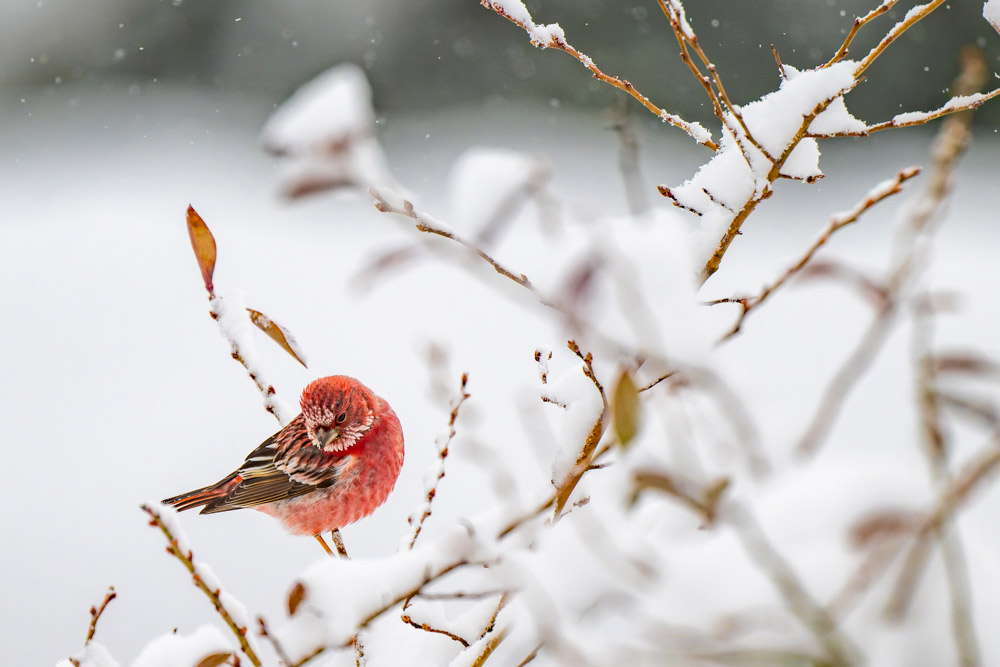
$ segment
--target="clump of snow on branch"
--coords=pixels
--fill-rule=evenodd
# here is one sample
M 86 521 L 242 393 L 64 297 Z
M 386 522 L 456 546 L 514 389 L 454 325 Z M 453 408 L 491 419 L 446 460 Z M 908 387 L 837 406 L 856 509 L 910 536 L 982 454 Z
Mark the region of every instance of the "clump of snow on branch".
M 261 134 L 261 142 L 268 151 L 278 156 L 281 167 L 280 179 L 284 194 L 293 197 L 331 188 L 348 187 L 393 186 L 395 182 L 389 171 L 385 155 L 377 139 L 371 88 L 362 70 L 353 64 L 344 64 L 331 68 L 303 86 L 270 117 Z
M 451 169 L 448 186 L 451 202 L 451 214 L 455 220 L 461 220 L 465 229 L 475 231 L 479 237 L 493 237 L 496 228 L 503 222 L 502 217 L 507 215 L 529 195 L 547 186 L 551 176 L 548 161 L 540 156 L 530 156 L 513 150 L 480 147 L 469 150 L 462 154 Z
M 679 126 L 685 126 L 691 136 L 699 143 L 707 143 L 712 141 L 712 133 L 698 122 L 690 122 L 686 121 L 679 115 L 670 113 L 663 109 L 659 115 L 660 120 L 665 123 L 670 123 Z
M 226 636 L 217 627 L 205 625 L 198 628 L 190 634 L 169 633 L 152 640 L 133 661 L 132 667 L 176 667 L 180 665 L 197 665 L 210 656 L 224 654 L 231 654 L 234 650 Z
M 311 566 L 299 578 L 304 594 L 292 617 L 274 632 L 289 655 L 305 655 L 319 647 L 348 646 L 358 630 L 382 613 L 402 602 L 411 593 L 416 593 L 430 580 L 464 563 L 492 561 L 496 555 L 477 535 L 475 531 L 464 526 L 454 526 L 442 535 L 421 542 L 411 550 L 383 558 L 367 560 L 326 559 Z
M 983 16 L 1000 34 L 1000 0 L 987 0 L 983 7 Z
M 94 667 L 119 667 L 119 663 L 114 659 L 106 647 L 95 641 L 90 641 L 79 651 L 70 658 L 76 661 L 76 665 L 69 659 L 65 659 L 61 660 L 57 663 L 56 667 Z
M 557 454 L 553 462 L 552 479 L 554 483 L 559 483 L 566 477 L 574 466 L 581 446 L 603 412 L 604 404 L 591 379 L 586 375 L 587 369 L 586 364 L 580 363 L 572 367 L 557 379 L 541 386 L 541 396 L 544 401 L 552 403 L 563 408 L 558 434 Z
M 565 43 L 565 33 L 558 23 L 548 24 L 536 24 L 524 4 L 521 0 L 485 0 L 483 4 L 492 10 L 507 16 L 524 27 L 529 33 L 531 41 L 535 46 L 546 47 L 552 43 Z
M 210 300 L 210 311 L 215 318 L 223 335 L 230 344 L 232 351 L 239 353 L 248 372 L 259 386 L 267 387 L 268 383 L 264 381 L 253 338 L 254 328 L 249 318 L 245 302 L 246 292 L 240 289 L 235 289 L 223 296 L 214 295 Z M 265 408 L 274 413 L 282 425 L 287 424 L 296 414 L 277 394 L 266 391 L 262 391 Z
M 742 107 L 742 115 L 751 133 L 763 149 L 773 158 L 780 158 L 793 142 L 799 132 L 804 118 L 813 115 L 819 107 L 837 98 L 856 84 L 857 62 L 845 60 L 824 68 L 800 71 L 790 66 L 783 67 L 784 76 L 778 90 L 764 96 L 759 100 Z M 801 141 L 794 150 L 801 150 Z
M 807 181 L 823 175 L 819 167 L 819 149 L 815 139 L 802 136 L 804 119 L 816 113 L 817 135 L 847 130 L 863 130 L 864 124 L 850 116 L 843 104 L 842 95 L 856 84 L 857 62 L 843 61 L 824 68 L 802 71 L 785 65 L 779 89 L 738 109 L 756 145 L 750 141 L 732 114 L 728 114 L 718 152 L 695 175 L 678 187 L 660 189 L 679 206 L 698 215 L 702 240 L 698 245 L 698 256 L 706 256 L 714 249 L 716 241 L 747 202 L 762 199 L 770 189 L 772 167 L 783 158 L 780 175 Z M 816 112 L 828 103 L 830 115 Z
M 943 105 L 936 110 L 925 112 L 906 112 L 894 115 L 891 122 L 895 125 L 907 125 L 918 124 L 937 117 L 952 110 L 974 106 L 980 104 L 987 99 L 987 95 L 980 93 L 962 96 L 956 96 L 950 99 Z

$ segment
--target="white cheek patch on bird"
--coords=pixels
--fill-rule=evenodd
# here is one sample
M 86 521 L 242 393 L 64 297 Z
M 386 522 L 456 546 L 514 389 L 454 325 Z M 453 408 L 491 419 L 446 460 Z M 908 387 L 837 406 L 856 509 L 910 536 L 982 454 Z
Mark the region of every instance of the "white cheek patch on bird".
M 359 422 L 347 423 L 339 428 L 339 436 L 330 442 L 323 450 L 327 452 L 341 452 L 349 449 L 358 443 L 361 439 L 372 427 L 374 423 L 374 414 L 369 410 Z

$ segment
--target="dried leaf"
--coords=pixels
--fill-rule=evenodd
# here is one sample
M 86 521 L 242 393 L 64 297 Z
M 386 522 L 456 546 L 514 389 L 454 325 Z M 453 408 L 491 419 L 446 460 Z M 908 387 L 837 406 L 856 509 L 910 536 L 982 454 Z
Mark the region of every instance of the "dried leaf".
M 625 370 L 621 375 L 613 392 L 611 405 L 614 429 L 621 445 L 625 446 L 633 439 L 638 430 L 640 418 L 640 405 L 638 388 L 629 371 Z
M 304 598 L 306 593 L 306 590 L 304 586 L 301 582 L 296 582 L 289 595 L 288 600 L 288 607 L 289 615 L 294 615 L 299 605 Z
M 203 658 L 200 662 L 196 663 L 195 667 L 217 667 L 223 664 L 229 660 L 233 654 L 231 653 L 215 653 Z
M 190 205 L 187 210 L 187 226 L 193 250 L 202 274 L 206 289 L 210 295 L 214 294 L 213 276 L 217 256 L 215 239 L 200 215 Z
M 304 366 L 307 367 L 303 354 L 293 336 L 283 327 L 262 313 L 253 309 L 247 308 L 251 320 L 255 325 Z

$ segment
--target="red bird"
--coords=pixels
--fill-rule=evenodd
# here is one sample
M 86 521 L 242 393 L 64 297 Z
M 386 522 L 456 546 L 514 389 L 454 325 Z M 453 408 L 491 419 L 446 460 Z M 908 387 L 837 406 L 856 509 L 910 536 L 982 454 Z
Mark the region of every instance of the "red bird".
M 305 388 L 300 399 L 301 414 L 251 452 L 241 467 L 217 483 L 161 501 L 180 510 L 202 507 L 201 514 L 253 508 L 279 519 L 287 530 L 294 534 L 315 536 L 329 553 L 321 533 L 335 530 L 369 515 L 386 500 L 398 477 L 404 458 L 403 434 L 398 418 L 387 402 L 357 380 L 346 376 L 332 376 L 316 380 Z

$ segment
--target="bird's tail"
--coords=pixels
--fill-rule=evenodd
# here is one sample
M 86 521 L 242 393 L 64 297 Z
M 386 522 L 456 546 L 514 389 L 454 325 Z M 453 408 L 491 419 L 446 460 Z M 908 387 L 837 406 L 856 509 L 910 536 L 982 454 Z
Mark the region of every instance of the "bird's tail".
M 230 485 L 234 478 L 235 474 L 219 482 L 173 497 L 162 500 L 163 504 L 172 506 L 179 511 L 191 509 L 207 505 L 218 499 L 226 497 L 230 490 Z

